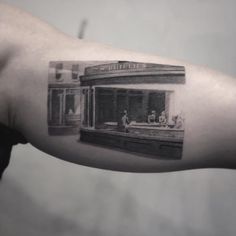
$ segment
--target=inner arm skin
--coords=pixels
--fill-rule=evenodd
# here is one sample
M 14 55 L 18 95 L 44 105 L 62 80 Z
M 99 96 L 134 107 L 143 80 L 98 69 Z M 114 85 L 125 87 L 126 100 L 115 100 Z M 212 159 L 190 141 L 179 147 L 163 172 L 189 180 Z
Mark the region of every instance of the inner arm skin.
M 21 132 L 32 145 L 47 153 L 63 160 L 78 164 L 94 167 L 119 171 L 138 172 L 159 172 L 174 171 L 197 168 L 236 168 L 236 79 L 219 73 L 206 68 L 195 66 L 182 62 L 159 57 L 154 55 L 147 55 L 119 49 L 70 37 L 62 33 L 36 18 L 20 10 L 0 3 L 0 122 Z M 48 135 L 47 115 L 48 77 L 49 61 L 98 61 L 119 60 L 184 66 L 186 71 L 185 100 L 183 105 L 186 120 L 185 125 L 183 155 L 181 160 L 161 160 L 148 158 L 133 154 L 109 149 L 105 147 L 94 146 L 87 143 L 80 143 L 75 139 L 73 143 L 67 136 L 56 137 Z

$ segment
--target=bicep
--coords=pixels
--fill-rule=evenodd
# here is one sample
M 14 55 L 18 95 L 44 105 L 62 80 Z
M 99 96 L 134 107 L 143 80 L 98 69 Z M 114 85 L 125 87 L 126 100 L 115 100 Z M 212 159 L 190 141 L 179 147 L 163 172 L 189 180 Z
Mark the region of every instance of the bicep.
M 116 58 L 121 54 L 110 51 L 110 57 L 116 60 L 99 60 L 99 56 L 90 54 L 90 60 L 83 60 L 83 54 L 76 53 L 65 50 L 64 54 L 54 55 L 50 58 L 40 58 L 34 66 L 30 60 L 25 64 L 26 69 L 19 79 L 18 84 L 21 88 L 15 101 L 15 108 L 17 112 L 17 125 L 28 138 L 31 143 L 43 151 L 67 161 L 79 164 L 109 169 L 127 171 L 167 171 L 205 167 L 234 167 L 233 157 L 236 152 L 232 141 L 235 137 L 234 118 L 235 96 L 233 79 L 228 78 L 193 67 L 176 64 L 159 63 L 158 59 L 151 64 L 144 62 L 130 62 L 124 58 L 130 59 L 124 52 L 120 61 Z M 160 114 L 165 109 L 170 124 L 172 116 L 182 116 L 180 120 L 184 120 L 184 127 L 176 128 L 167 125 L 163 127 L 159 125 L 153 126 L 147 122 L 148 113 L 154 109 Z M 118 126 L 120 115 L 125 109 L 128 113 L 128 118 L 131 123 L 126 131 L 119 130 Z M 169 77 L 159 75 L 164 68 Z M 138 55 L 135 60 L 140 61 Z M 231 113 L 225 112 L 231 109 Z
M 22 132 L 29 142 L 39 149 L 64 160 L 86 165 L 109 169 L 129 171 L 166 171 L 205 167 L 235 167 L 234 156 L 236 152 L 234 142 L 236 134 L 235 117 L 235 80 L 201 68 L 187 65 L 183 63 L 154 56 L 141 54 L 117 49 L 102 45 L 80 41 L 68 37 L 64 35 L 35 19 L 18 12 L 18 19 L 31 19 L 13 27 L 18 33 L 12 32 L 12 41 L 15 46 L 14 53 L 4 73 L 4 78 L 7 82 L 5 98 L 8 112 L 3 112 L 11 121 L 11 126 Z M 152 110 L 156 111 L 157 118 L 162 111 L 166 111 L 168 122 L 163 128 L 159 125 L 154 126 L 148 121 L 148 116 Z M 127 110 L 130 123 L 126 134 L 119 129 L 120 112 Z M 179 116 L 184 123 L 184 128 L 177 127 L 173 129 L 172 117 Z

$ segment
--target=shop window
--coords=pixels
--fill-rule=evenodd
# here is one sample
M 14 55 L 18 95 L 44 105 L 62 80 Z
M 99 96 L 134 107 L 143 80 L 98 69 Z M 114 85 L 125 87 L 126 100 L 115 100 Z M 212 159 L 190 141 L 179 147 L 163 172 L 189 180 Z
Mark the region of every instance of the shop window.
M 61 89 L 54 89 L 52 90 L 51 105 L 50 117 L 51 117 L 50 123 L 54 125 L 58 125 L 62 123 L 62 114 L 63 110 L 62 106 L 63 94 L 63 90 Z
M 120 124 L 125 113 L 127 113 L 127 116 L 130 123 L 137 125 L 148 125 L 148 117 L 154 110 L 156 117 L 154 122 L 158 123 L 158 117 L 162 115 L 163 110 L 167 116 L 166 103 L 166 92 L 162 91 L 157 91 L 145 90 L 147 91 L 139 90 L 127 89 L 105 88 L 96 88 L 96 106 L 95 104 L 96 109 L 95 114 L 96 122 L 96 128 L 118 130 Z
M 66 95 L 66 102 L 65 113 L 68 114 L 75 114 L 75 99 L 74 95 L 68 94 L 70 95 Z
M 65 121 L 66 125 L 78 125 L 80 121 L 80 97 L 78 91 L 79 90 L 69 90 L 66 92 L 70 93 L 66 95 L 65 100 Z
M 57 63 L 55 67 L 56 72 L 55 70 L 55 76 L 57 81 L 61 81 L 62 79 L 62 73 L 63 67 L 63 63 Z
M 150 92 L 149 94 L 148 107 L 148 111 L 149 115 L 152 111 L 155 111 L 156 115 L 159 116 L 160 116 L 162 112 L 166 110 L 165 97 L 166 92 Z
M 114 92 L 110 89 L 99 89 L 98 91 L 97 98 L 96 96 L 98 102 L 96 103 L 97 117 L 97 126 L 101 127 L 105 122 L 110 122 L 114 121 L 114 105 L 113 107 L 114 101 Z
M 129 118 L 131 121 L 140 122 L 144 122 L 145 116 L 146 115 L 145 112 L 146 109 L 143 106 L 143 98 L 142 93 L 138 94 L 137 92 L 135 95 L 134 97 L 134 95 L 130 93 L 131 96 L 129 96 L 129 108 L 128 110 Z
M 72 80 L 78 80 L 79 76 L 79 65 L 78 64 L 74 64 L 73 66 L 72 64 Z

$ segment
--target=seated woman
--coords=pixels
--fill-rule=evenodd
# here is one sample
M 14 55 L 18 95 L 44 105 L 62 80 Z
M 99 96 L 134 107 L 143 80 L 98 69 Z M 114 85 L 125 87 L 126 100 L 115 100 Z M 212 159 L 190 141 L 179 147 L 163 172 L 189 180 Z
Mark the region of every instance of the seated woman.
M 184 119 L 182 115 L 177 115 L 176 118 L 175 123 L 175 127 L 173 128 L 180 129 L 185 128 L 183 127 L 184 125 Z
M 164 126 L 163 127 L 167 126 L 167 117 L 165 111 L 162 111 L 160 116 L 159 117 L 159 122 L 160 126 Z

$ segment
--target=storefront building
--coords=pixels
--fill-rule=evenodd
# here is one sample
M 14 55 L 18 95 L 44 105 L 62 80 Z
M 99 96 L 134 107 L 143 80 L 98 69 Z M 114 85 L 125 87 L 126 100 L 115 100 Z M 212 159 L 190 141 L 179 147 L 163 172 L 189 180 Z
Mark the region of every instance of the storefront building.
M 51 62 L 49 72 L 48 97 L 48 130 L 50 135 L 71 134 L 78 134 L 79 130 L 80 120 L 80 84 L 78 70 L 79 72 L 79 65 L 70 63 L 64 64 L 61 62 Z
M 183 96 L 185 80 L 185 69 L 181 66 L 176 66 L 121 61 L 117 62 L 85 67 L 83 75 L 80 76 L 81 90 L 81 115 L 80 140 L 83 141 L 115 148 L 126 151 L 145 154 L 153 158 L 176 159 L 180 159 L 182 155 L 184 132 L 184 112 L 182 111 L 184 100 Z

